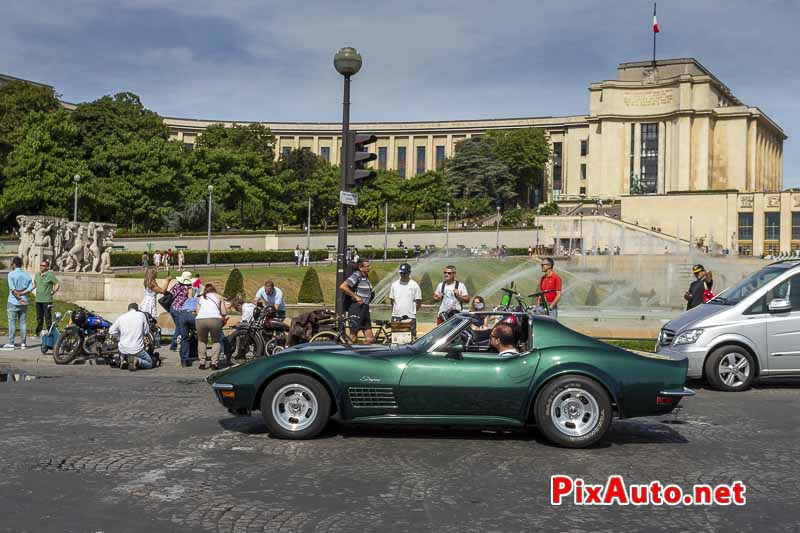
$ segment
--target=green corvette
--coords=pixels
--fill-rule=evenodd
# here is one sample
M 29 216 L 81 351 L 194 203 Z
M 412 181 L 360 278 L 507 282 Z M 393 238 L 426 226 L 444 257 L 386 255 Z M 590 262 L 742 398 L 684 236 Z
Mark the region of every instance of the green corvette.
M 321 433 L 330 418 L 349 423 L 522 428 L 535 425 L 554 444 L 567 447 L 586 447 L 600 440 L 609 428 L 613 415 L 621 418 L 662 415 L 673 410 L 683 397 L 695 394 L 684 386 L 688 361 L 637 354 L 582 335 L 549 318 L 522 313 L 460 313 L 410 345 L 374 346 L 345 346 L 328 343 L 302 344 L 273 355 L 215 373 L 207 378 L 222 405 L 235 415 L 247 415 L 259 409 L 271 434 L 284 439 L 310 439 Z M 490 345 L 490 337 L 498 338 L 489 326 L 500 322 L 512 324 L 516 349 L 499 355 Z

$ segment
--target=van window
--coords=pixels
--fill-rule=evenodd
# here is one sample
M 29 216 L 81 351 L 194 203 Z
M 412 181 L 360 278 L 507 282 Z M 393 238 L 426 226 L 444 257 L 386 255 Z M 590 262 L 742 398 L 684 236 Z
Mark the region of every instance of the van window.
M 779 264 L 766 267 L 739 282 L 728 290 L 721 296 L 711 301 L 711 303 L 726 305 L 735 305 L 741 302 L 742 300 L 768 283 L 776 277 L 784 273 L 792 265 L 781 265 Z

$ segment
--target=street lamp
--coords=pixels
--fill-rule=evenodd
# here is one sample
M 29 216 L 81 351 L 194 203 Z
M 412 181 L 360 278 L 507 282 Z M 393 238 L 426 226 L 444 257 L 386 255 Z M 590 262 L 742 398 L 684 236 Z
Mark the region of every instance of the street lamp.
M 689 254 L 691 255 L 693 244 L 693 216 L 689 216 Z
M 579 244 L 581 251 L 582 256 L 585 249 L 585 248 L 583 240 L 583 212 L 579 213 L 580 221 L 580 244 Z
M 445 255 L 449 257 L 449 224 L 450 208 L 450 204 L 448 201 L 446 204 L 446 232 Z
M 75 174 L 73 178 L 75 186 L 74 193 L 74 204 L 73 217 L 73 221 L 77 223 L 78 197 L 78 185 L 81 178 L 80 174 Z
M 348 169 L 350 164 L 347 147 L 349 132 L 350 84 L 350 77 L 358 73 L 362 65 L 362 58 L 355 48 L 349 47 L 344 47 L 337 52 L 334 57 L 334 66 L 337 72 L 344 77 L 342 128 L 341 138 L 342 142 L 341 160 L 340 191 L 346 191 Z M 337 264 L 336 281 L 336 313 L 341 316 L 344 312 L 344 301 L 342 292 L 339 288 L 345 277 L 345 252 L 347 248 L 347 206 L 340 203 L 338 222 Z
M 501 217 L 500 213 L 501 209 L 499 205 L 498 205 L 496 209 L 497 214 L 496 229 L 496 250 L 499 254 L 500 246 L 500 239 L 499 235 L 500 229 L 500 221 Z
M 214 188 L 213 185 L 208 185 L 208 217 L 207 240 L 207 259 L 206 264 L 209 265 L 211 264 L 211 230 L 212 208 L 212 193 Z
M 384 261 L 388 260 L 387 259 L 388 249 L 388 200 L 385 203 L 385 227 L 384 250 Z
M 310 251 L 310 243 L 311 221 L 311 197 L 309 197 L 308 200 L 307 224 L 307 240 L 306 249 Z

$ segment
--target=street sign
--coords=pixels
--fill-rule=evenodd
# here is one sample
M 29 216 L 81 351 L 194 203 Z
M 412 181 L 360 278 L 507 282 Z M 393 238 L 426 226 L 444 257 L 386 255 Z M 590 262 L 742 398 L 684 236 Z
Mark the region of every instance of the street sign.
M 346 191 L 340 191 L 340 202 L 345 205 L 358 206 L 358 194 Z

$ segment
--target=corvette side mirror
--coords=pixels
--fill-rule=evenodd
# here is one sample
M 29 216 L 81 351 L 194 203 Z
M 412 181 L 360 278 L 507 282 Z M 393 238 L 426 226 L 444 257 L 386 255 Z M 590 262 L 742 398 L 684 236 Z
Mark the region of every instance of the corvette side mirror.
M 464 345 L 460 343 L 455 344 L 448 345 L 444 350 L 448 358 L 455 359 L 462 359 L 462 353 L 464 349 Z

